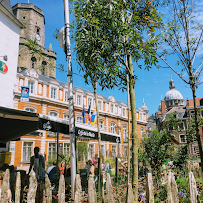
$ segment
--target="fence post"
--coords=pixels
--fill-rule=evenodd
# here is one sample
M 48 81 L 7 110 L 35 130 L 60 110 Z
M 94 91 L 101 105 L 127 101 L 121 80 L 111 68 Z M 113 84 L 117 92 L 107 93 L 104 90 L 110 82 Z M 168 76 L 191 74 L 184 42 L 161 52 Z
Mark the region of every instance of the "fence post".
M 58 203 L 65 203 L 65 183 L 64 174 L 63 176 L 61 173 L 59 182 L 58 195 Z M 74 197 L 74 194 L 72 194 L 72 197 Z
M 189 191 L 190 201 L 193 203 L 197 203 L 197 193 L 198 195 L 197 191 L 196 182 L 194 176 L 192 172 L 190 172 L 189 175 Z
M 167 195 L 168 203 L 179 203 L 178 191 L 177 186 L 175 179 L 175 178 L 172 172 L 168 172 L 168 178 L 167 191 Z
M 52 203 L 52 190 L 51 183 L 47 174 L 45 174 L 45 189 L 43 191 L 43 203 Z
M 107 172 L 107 176 L 106 189 L 106 202 L 111 203 L 113 203 L 113 194 L 111 182 L 110 174 L 108 173 Z
M 2 203 L 6 203 L 11 199 L 9 198 L 8 197 L 8 191 L 10 188 L 10 173 L 9 169 L 6 169 L 6 171 L 4 175 L 3 180 L 1 192 L 1 201 Z
M 96 192 L 95 188 L 95 184 L 94 179 L 92 173 L 89 177 L 88 186 L 88 199 L 89 203 L 96 203 L 97 201 Z
M 152 175 L 153 174 L 149 173 L 147 175 L 147 184 L 146 193 L 147 201 L 145 202 L 150 203 L 154 203 L 154 197 L 153 184 Z
M 128 184 L 128 188 L 127 197 L 127 203 L 134 203 L 135 201 L 134 200 L 134 196 L 132 188 L 132 186 L 129 182 Z
M 16 180 L 16 184 L 15 197 L 15 203 L 20 203 L 20 199 L 21 189 L 21 181 L 20 172 L 17 172 Z
M 75 194 L 74 203 L 81 203 L 82 199 L 82 191 L 81 182 L 80 175 L 78 174 L 76 174 L 75 187 Z
M 29 190 L 27 194 L 27 203 L 35 203 L 35 200 L 37 188 L 37 181 L 35 173 L 33 170 L 33 168 L 30 173 L 29 184 Z

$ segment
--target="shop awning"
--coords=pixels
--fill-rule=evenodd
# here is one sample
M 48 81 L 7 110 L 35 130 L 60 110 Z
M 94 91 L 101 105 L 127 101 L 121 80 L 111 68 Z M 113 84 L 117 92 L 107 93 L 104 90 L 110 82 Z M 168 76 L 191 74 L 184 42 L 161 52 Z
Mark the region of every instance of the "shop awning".
M 32 132 L 38 130 L 43 130 L 61 133 L 65 134 L 69 134 L 69 122 L 66 120 L 51 116 L 44 115 L 11 108 L 0 107 L 0 143 L 15 140 L 24 135 Z M 76 123 L 76 137 L 89 138 L 98 140 L 98 135 L 97 128 L 90 126 Z M 116 136 L 108 132 L 101 130 L 101 141 L 107 141 L 116 143 L 120 143 L 120 136 Z

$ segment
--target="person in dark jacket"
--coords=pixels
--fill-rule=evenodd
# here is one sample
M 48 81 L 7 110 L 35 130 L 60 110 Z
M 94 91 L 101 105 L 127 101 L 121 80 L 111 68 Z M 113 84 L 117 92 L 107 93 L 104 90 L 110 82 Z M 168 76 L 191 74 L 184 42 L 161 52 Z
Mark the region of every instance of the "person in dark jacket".
M 56 183 L 57 177 L 57 169 L 56 165 L 57 165 L 56 161 L 53 161 L 53 165 L 51 166 L 47 169 L 47 173 L 51 183 Z

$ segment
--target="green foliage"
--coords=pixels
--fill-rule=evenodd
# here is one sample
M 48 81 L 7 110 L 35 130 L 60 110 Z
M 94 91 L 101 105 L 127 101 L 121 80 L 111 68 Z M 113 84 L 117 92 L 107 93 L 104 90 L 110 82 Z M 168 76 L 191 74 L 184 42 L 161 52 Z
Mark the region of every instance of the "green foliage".
M 154 190 L 154 202 L 156 203 L 163 202 L 167 200 L 167 183 L 163 184 L 154 188 L 155 192 Z
M 70 157 L 67 153 L 67 155 L 62 154 L 58 154 L 58 161 L 59 165 L 61 162 L 65 162 L 66 166 L 69 162 L 70 164 Z M 47 169 L 48 167 L 53 165 L 53 161 L 56 161 L 56 156 L 51 156 L 53 157 L 49 158 L 46 165 L 47 165 Z
M 78 157 L 79 157 L 83 156 L 81 157 L 85 156 L 87 158 L 88 153 L 90 149 L 89 150 L 88 143 L 86 142 L 77 142 L 77 147 Z

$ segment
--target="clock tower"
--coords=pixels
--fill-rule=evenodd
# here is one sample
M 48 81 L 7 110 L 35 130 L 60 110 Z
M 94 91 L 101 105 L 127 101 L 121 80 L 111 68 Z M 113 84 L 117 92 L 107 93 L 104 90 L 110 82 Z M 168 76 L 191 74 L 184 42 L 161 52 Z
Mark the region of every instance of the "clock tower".
M 14 15 L 16 16 L 18 20 L 22 22 L 25 26 L 25 28 L 21 30 L 20 37 L 19 51 L 18 66 L 18 70 L 20 71 L 24 69 L 26 69 L 35 68 L 38 73 L 49 77 L 55 78 L 56 76 L 55 70 L 56 60 L 56 54 L 52 49 L 52 45 L 50 44 L 48 49 L 45 48 L 45 22 L 44 11 L 39 8 L 33 4 L 31 3 L 18 3 L 12 7 Z M 32 55 L 29 49 L 27 48 L 26 43 L 26 42 L 31 39 L 32 40 L 36 40 L 38 44 L 39 44 L 42 51 L 42 53 L 39 57 L 39 54 Z

